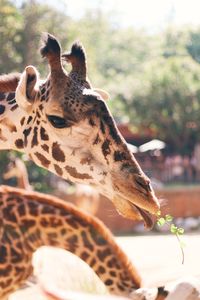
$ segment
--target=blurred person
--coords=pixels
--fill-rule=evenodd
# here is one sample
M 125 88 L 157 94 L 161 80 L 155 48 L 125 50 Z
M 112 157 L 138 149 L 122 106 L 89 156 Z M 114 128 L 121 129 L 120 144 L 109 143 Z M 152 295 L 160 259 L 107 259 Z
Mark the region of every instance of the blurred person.
M 191 171 L 191 166 L 190 157 L 188 155 L 184 155 L 182 160 L 183 162 L 183 178 L 184 182 L 191 182 L 191 176 L 192 178 Z
M 200 143 L 199 143 L 195 145 L 194 151 L 194 155 L 195 163 L 194 165 L 196 173 L 196 177 L 197 181 L 200 181 Z
M 175 155 L 173 158 L 172 170 L 173 178 L 175 181 L 179 181 L 182 180 L 183 176 L 183 160 L 181 156 L 182 155 Z

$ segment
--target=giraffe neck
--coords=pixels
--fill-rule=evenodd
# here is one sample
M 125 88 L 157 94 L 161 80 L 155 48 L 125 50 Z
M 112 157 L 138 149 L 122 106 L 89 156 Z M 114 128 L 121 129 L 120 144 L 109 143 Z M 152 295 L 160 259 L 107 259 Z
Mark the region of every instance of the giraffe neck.
M 27 177 L 27 172 L 25 173 L 21 173 L 21 176 L 17 176 L 17 187 L 27 190 L 32 190 L 32 188 L 30 184 L 29 185 L 28 175 Z
M 0 251 L 1 255 L 0 262 L 0 274 L 5 275 L 0 277 L 0 287 L 3 287 L 0 296 L 10 292 L 11 287 L 15 289 L 24 281 L 25 281 L 32 271 L 31 263 L 32 253 L 38 248 L 43 245 L 47 245 L 59 247 L 67 250 L 73 253 L 85 261 L 97 274 L 107 287 L 112 294 L 127 295 L 140 286 L 140 278 L 137 272 L 127 257 L 116 243 L 113 238 L 109 230 L 99 221 L 96 218 L 84 213 L 74 206 L 59 199 L 38 193 L 30 192 L 10 187 L 2 186 L 0 189 L 0 195 L 2 220 L 1 229 L 1 246 Z
M 11 168 L 10 172 L 11 172 L 9 177 L 9 171 L 7 174 L 7 178 L 16 177 L 17 179 L 17 187 L 20 188 L 31 191 L 32 190 L 33 190 L 29 182 L 28 173 L 25 163 L 21 160 L 17 158 L 15 161 L 13 168 Z

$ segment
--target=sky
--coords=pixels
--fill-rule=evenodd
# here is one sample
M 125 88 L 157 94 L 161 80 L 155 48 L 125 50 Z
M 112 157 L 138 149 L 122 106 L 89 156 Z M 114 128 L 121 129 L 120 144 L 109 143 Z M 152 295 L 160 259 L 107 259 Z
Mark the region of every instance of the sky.
M 65 3 L 67 6 L 67 14 L 75 18 L 79 18 L 89 9 L 96 8 L 100 8 L 106 12 L 113 12 L 112 17 L 114 22 L 121 26 L 132 26 L 138 28 L 138 29 L 143 28 L 149 30 L 156 30 L 163 29 L 167 24 L 172 23 L 179 25 L 200 25 L 200 0 L 63 0 L 59 1 L 49 0 L 53 5 L 58 5 L 58 3 Z

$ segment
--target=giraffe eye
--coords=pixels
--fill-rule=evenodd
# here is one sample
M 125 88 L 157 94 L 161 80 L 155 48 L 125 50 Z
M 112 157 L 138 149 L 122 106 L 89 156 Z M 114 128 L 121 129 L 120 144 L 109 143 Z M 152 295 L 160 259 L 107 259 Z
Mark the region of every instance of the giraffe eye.
M 49 121 L 52 125 L 53 127 L 58 128 L 64 128 L 72 126 L 69 124 L 68 123 L 64 118 L 53 115 L 48 115 L 47 117 Z

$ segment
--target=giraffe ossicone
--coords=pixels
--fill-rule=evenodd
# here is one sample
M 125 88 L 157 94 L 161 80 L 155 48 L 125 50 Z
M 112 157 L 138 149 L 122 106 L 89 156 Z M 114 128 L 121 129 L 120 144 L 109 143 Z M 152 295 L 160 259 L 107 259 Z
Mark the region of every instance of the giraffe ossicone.
M 43 40 L 44 44 L 40 52 L 47 60 L 51 71 L 45 80 L 40 80 L 36 67 L 28 66 L 21 75 L 5 75 L 0 78 L 0 149 L 12 149 L 24 152 L 38 165 L 64 178 L 75 182 L 88 184 L 94 186 L 98 191 L 112 200 L 119 213 L 128 218 L 133 219 L 143 220 L 147 228 L 153 225 L 152 217 L 159 209 L 159 203 L 150 184 L 150 181 L 142 171 L 122 136 L 119 132 L 111 114 L 103 98 L 108 97 L 102 91 L 93 89 L 87 77 L 86 55 L 83 47 L 77 43 L 73 45 L 70 53 L 62 55 L 61 45 L 53 35 L 46 34 Z M 67 73 L 63 66 L 63 59 L 72 65 L 71 71 Z

